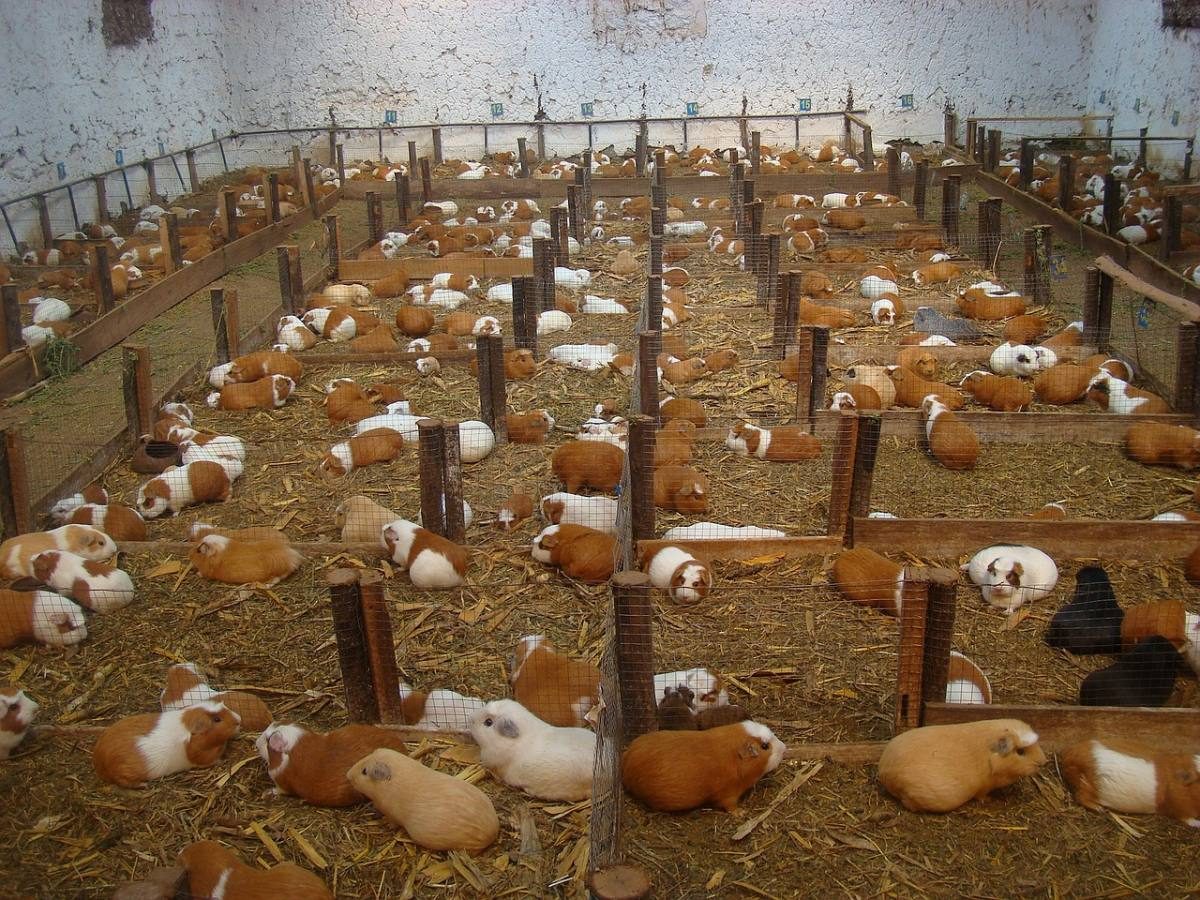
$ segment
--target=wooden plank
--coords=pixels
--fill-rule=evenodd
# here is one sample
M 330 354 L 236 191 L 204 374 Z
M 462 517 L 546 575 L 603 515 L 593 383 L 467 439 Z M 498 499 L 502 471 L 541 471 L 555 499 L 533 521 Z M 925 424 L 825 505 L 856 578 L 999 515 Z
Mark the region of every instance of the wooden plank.
M 1015 718 L 1026 722 L 1038 733 L 1042 747 L 1049 752 L 1059 752 L 1079 741 L 1101 736 L 1138 740 L 1176 751 L 1181 747 L 1196 748 L 1200 745 L 1200 710 L 1179 708 L 1142 708 L 1062 706 L 1007 704 L 976 705 L 930 702 L 925 705 L 924 720 L 927 725 L 960 723 L 999 718 Z
M 1163 290 L 1145 281 L 1119 264 L 1108 255 L 1097 257 L 1094 264 L 1097 268 L 1123 284 L 1132 291 L 1168 308 L 1192 322 L 1200 321 L 1200 307 L 1197 303 Z
M 1037 441 L 1123 443 L 1128 428 L 1135 422 L 1152 422 L 1164 424 L 1189 424 L 1192 418 L 1184 413 L 1141 416 L 1128 416 L 1095 412 L 1007 413 L 982 410 L 956 412 L 957 417 L 971 427 L 985 444 L 1026 443 Z M 892 409 L 881 413 L 883 435 L 916 440 L 924 435 L 923 419 L 920 410 Z M 818 413 L 816 434 L 824 440 L 832 437 L 841 413 L 826 410 Z
M 784 753 L 784 758 L 804 761 L 827 760 L 847 765 L 872 765 L 877 763 L 887 742 L 860 742 L 858 743 L 807 743 L 788 746 Z M 769 725 L 769 720 L 760 719 Z
M 533 275 L 533 262 L 531 258 L 493 257 L 414 257 L 402 259 L 364 260 L 343 259 L 339 267 L 342 281 L 371 281 L 380 279 L 400 271 L 406 272 L 411 280 L 427 279 L 436 274 L 448 272 L 486 278 L 507 278 Z
M 860 344 L 831 344 L 828 349 L 828 364 L 833 367 L 847 367 L 856 363 L 883 365 L 894 364 L 898 353 L 902 348 L 896 345 Z M 956 346 L 932 346 L 921 348 L 937 358 L 940 363 L 947 365 L 978 362 L 986 364 L 995 348 L 991 345 L 960 345 Z M 1057 352 L 1060 361 L 1078 362 L 1099 351 L 1093 346 L 1067 347 Z
M 1200 522 L 1181 522 L 1001 519 L 991 520 L 952 519 L 876 519 L 856 517 L 853 521 L 855 546 L 864 546 L 884 552 L 907 552 L 919 556 L 942 558 L 963 556 L 993 544 L 1026 544 L 1034 546 L 1059 559 L 1097 559 L 1178 560 L 1188 555 L 1200 542 Z
M 815 555 L 825 555 L 839 551 L 842 546 L 841 536 L 818 536 L 752 539 L 733 539 L 727 538 L 707 540 L 697 539 L 668 541 L 659 539 L 638 541 L 637 545 L 638 559 L 667 545 L 684 547 L 709 559 L 743 560 L 763 556 L 781 555 L 786 558 L 797 558 Z

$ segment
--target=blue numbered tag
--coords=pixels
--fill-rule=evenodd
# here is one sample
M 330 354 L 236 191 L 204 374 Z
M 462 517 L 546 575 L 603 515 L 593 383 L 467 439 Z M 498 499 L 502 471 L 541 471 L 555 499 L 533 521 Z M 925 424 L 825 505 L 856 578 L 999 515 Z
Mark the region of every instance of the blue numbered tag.
M 396 124 L 398 121 L 398 112 L 395 110 L 385 110 L 384 120 L 385 124 Z
M 1149 300 L 1143 300 L 1136 313 L 1136 325 L 1139 330 L 1145 330 L 1149 328 L 1150 324 L 1150 318 L 1152 306 Z
M 812 109 L 812 102 L 811 98 L 803 98 L 799 100 L 799 112 L 810 112 Z
M 900 95 L 900 107 L 903 109 L 912 109 L 914 106 L 914 98 L 912 94 Z
M 585 118 L 589 118 L 594 116 L 594 106 L 593 102 L 581 103 L 581 116 Z
M 502 116 L 504 112 L 503 104 L 501 103 L 495 102 L 491 104 L 491 114 L 494 119 Z
M 696 101 L 690 101 L 686 103 L 686 116 L 699 116 L 699 103 Z

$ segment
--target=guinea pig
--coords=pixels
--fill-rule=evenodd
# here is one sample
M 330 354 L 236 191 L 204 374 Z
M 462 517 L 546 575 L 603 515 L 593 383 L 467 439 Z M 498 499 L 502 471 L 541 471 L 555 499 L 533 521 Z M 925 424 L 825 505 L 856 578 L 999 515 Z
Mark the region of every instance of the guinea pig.
M 33 576 L 33 559 L 40 553 L 51 550 L 62 550 L 88 560 L 97 561 L 108 559 L 116 554 L 117 548 L 112 538 L 96 528 L 87 525 L 69 524 L 48 531 L 26 533 L 9 539 L 0 544 L 0 577 L 12 580 Z
M 373 543 L 379 540 L 384 528 L 399 517 L 392 511 L 379 505 L 366 496 L 356 495 L 345 499 L 335 510 L 335 525 L 340 528 L 342 541 L 348 543 Z
M 384 324 L 380 324 L 350 341 L 350 351 L 362 353 L 387 353 L 396 351 L 400 349 L 390 326 Z
M 571 440 L 556 448 L 551 459 L 552 472 L 563 484 L 568 493 L 577 493 L 583 486 L 610 493 L 620 482 L 626 454 L 618 447 L 606 442 Z
M 1181 600 L 1163 600 L 1134 605 L 1126 611 L 1120 627 L 1121 648 L 1129 651 L 1146 637 L 1157 635 L 1165 638 L 1181 651 L 1196 672 L 1200 674 L 1200 615 L 1188 612 Z
M 615 532 L 618 503 L 615 499 L 607 497 L 594 497 L 565 492 L 556 492 L 542 498 L 540 505 L 542 517 L 551 524 L 571 524 L 582 525 L 600 531 Z
M 211 533 L 203 538 L 190 551 L 189 560 L 203 578 L 235 585 L 256 584 L 272 586 L 291 576 L 303 562 L 303 555 L 286 544 L 276 541 L 243 541 Z
M 1160 397 L 1150 392 L 1141 390 L 1120 379 L 1116 378 L 1106 371 L 1102 371 L 1092 378 L 1087 387 L 1086 396 L 1103 410 L 1112 414 L 1130 415 L 1163 414 L 1172 412 L 1169 405 Z
M 203 521 L 197 521 L 192 523 L 188 530 L 188 540 L 195 543 L 210 535 L 217 535 L 241 541 L 256 542 L 268 541 L 285 544 L 289 543 L 289 539 L 285 533 L 277 529 L 267 526 L 250 526 L 238 529 L 219 528 Z
M 1008 319 L 1001 336 L 1007 342 L 1030 345 L 1045 333 L 1046 327 L 1046 321 L 1044 317 L 1039 315 L 1021 315 Z
M 1033 347 L 1008 343 L 1003 343 L 994 350 L 989 358 L 989 366 L 997 375 L 1027 377 L 1033 375 L 1039 370 L 1039 362 Z
M 878 396 L 881 409 L 890 409 L 895 403 L 896 392 L 894 384 L 888 373 L 886 367 L 860 364 L 855 364 L 846 371 L 844 379 L 847 385 L 864 385 L 872 388 Z
M 710 565 L 682 547 L 671 545 L 663 545 L 643 557 L 642 566 L 648 575 L 653 586 L 668 593 L 672 600 L 679 603 L 694 603 L 704 599 L 711 589 L 713 581 Z
M 710 374 L 702 358 L 696 357 L 684 360 L 676 360 L 661 367 L 662 371 L 661 377 L 663 381 L 677 387 L 690 384 Z
M 397 311 L 395 317 L 395 323 L 400 332 L 409 337 L 424 337 L 433 331 L 435 324 L 435 317 L 433 312 L 429 307 L 404 304 Z
M 835 392 L 830 402 L 830 409 L 845 412 L 875 410 L 881 409 L 881 403 L 878 393 L 872 388 L 865 385 L 854 384 L 848 386 L 846 390 Z
M 1050 647 L 1066 650 L 1076 655 L 1119 654 L 1122 648 L 1122 624 L 1125 614 L 1119 605 L 1107 574 L 1101 566 L 1086 566 L 1077 571 L 1075 591 L 1071 601 L 1059 609 L 1052 618 L 1044 640 Z
M 735 814 L 741 799 L 763 776 L 775 770 L 782 761 L 785 746 L 766 725 L 748 721 L 700 731 L 659 731 L 642 735 L 629 744 L 622 757 L 622 782 L 627 792 L 650 809 L 668 812 L 681 812 L 711 805 Z
M 205 702 L 183 709 L 129 716 L 104 729 L 98 737 L 92 753 L 93 768 L 102 780 L 127 788 L 140 787 L 149 781 L 196 767 L 212 766 L 221 757 L 229 740 L 239 732 L 240 722 L 238 715 L 220 703 Z
M 925 418 L 927 444 L 933 457 L 947 469 L 956 470 L 974 469 L 979 454 L 979 441 L 972 429 L 951 411 L 932 393 L 923 400 L 922 407 Z
M 530 444 L 544 444 L 549 431 L 554 427 L 555 421 L 547 409 L 538 409 L 527 413 L 519 414 L 510 414 L 505 417 L 505 422 L 509 441 L 513 443 Z
M 816 459 L 821 456 L 821 444 L 817 438 L 795 426 L 777 426 L 771 430 L 743 422 L 739 422 L 730 428 L 725 441 L 726 447 L 741 456 L 746 456 L 769 461 L 792 462 Z
M 510 380 L 523 380 L 531 378 L 537 373 L 537 363 L 532 352 L 526 349 L 505 350 L 504 359 L 505 379 Z
M 146 541 L 147 531 L 144 519 L 132 508 L 119 504 L 100 504 L 86 503 L 73 510 L 67 520 L 68 524 L 89 525 L 107 534 L 115 541 Z
M 63 647 L 78 644 L 87 638 L 87 628 L 83 611 L 78 605 L 56 593 L 45 591 L 23 592 L 0 589 L 0 649 L 10 648 L 23 643 L 35 643 Z
M 325 398 L 326 413 L 330 424 L 335 425 L 347 422 L 357 422 L 376 414 L 377 410 L 361 387 L 346 378 L 333 383 Z
M 991 685 L 984 672 L 971 660 L 961 653 L 951 650 L 949 659 L 945 695 L 946 703 L 965 704 L 990 704 L 992 700 Z
M 871 607 L 893 616 L 899 616 L 902 608 L 905 568 L 868 548 L 858 547 L 841 551 L 835 559 L 830 572 L 831 580 L 841 594 L 854 603 Z
M 1186 426 L 1144 422 L 1139 422 L 1130 426 L 1126 434 L 1126 449 L 1131 458 L 1148 465 L 1169 465 L 1184 469 L 1191 469 L 1200 466 L 1200 432 Z
M 843 230 L 858 230 L 864 228 L 867 224 L 865 216 L 858 212 L 844 209 L 833 208 L 827 211 L 822 217 L 822 223 Z
M 346 772 L 356 762 L 379 748 L 389 748 L 404 753 L 406 744 L 396 731 L 370 725 L 353 724 L 324 733 L 313 732 L 299 725 L 273 723 L 260 734 L 254 743 L 278 792 L 297 796 L 310 805 L 326 807 L 344 807 L 363 803 L 367 799 L 346 779 Z
M 896 359 L 899 366 L 912 372 L 925 379 L 934 379 L 937 372 L 937 358 L 928 348 L 920 346 L 907 346 L 900 349 L 897 353 Z
M 1153 635 L 1143 639 L 1134 647 L 1124 652 L 1108 667 L 1089 673 L 1080 685 L 1079 705 L 1098 706 L 1157 707 L 1165 705 L 1172 694 L 1182 661 L 1179 653 L 1171 641 L 1159 635 Z
M 663 695 L 657 705 L 657 717 L 659 730 L 665 731 L 678 730 L 699 730 L 696 714 L 693 705 L 694 692 L 685 686 L 675 687 L 667 686 L 663 691 Z
M 392 461 L 399 455 L 404 446 L 404 440 L 400 432 L 387 428 L 376 428 L 367 430 L 345 441 L 332 445 L 320 465 L 320 470 L 332 476 L 341 476 L 367 465 Z
M 399 682 L 398 691 L 401 701 L 401 713 L 404 724 L 416 730 L 447 732 L 468 732 L 471 715 L 484 706 L 484 701 L 478 698 L 465 696 L 453 690 L 437 689 L 428 692 L 416 690 L 405 682 Z
M 123 608 L 134 600 L 134 585 L 129 575 L 111 564 L 94 560 L 89 560 L 65 551 L 50 550 L 34 555 L 32 562 L 33 577 L 57 592 L 76 601 L 89 610 L 101 613 Z
M 1083 399 L 1087 394 L 1089 385 L 1095 373 L 1094 369 L 1067 363 L 1063 363 L 1037 374 L 1033 383 L 1035 394 L 1041 402 L 1054 405 L 1064 405 Z
M 977 370 L 967 374 L 960 383 L 962 390 L 973 396 L 976 401 L 985 405 L 994 411 L 1011 412 L 1019 411 L 1033 402 L 1034 391 L 1030 385 L 1012 376 L 999 376 L 981 370 Z
M 303 373 L 303 366 L 291 353 L 273 351 L 260 351 L 234 358 L 226 377 L 226 383 L 247 383 L 277 375 L 287 376 L 294 383 L 299 381 Z
M 295 383 L 291 378 L 281 375 L 274 375 L 247 383 L 233 383 L 225 385 L 219 392 L 210 393 L 205 401 L 212 408 L 230 411 L 238 411 L 250 409 L 270 409 L 282 407 L 295 388 Z
M 333 895 L 318 876 L 290 862 L 282 862 L 266 869 L 245 864 L 234 852 L 212 841 L 199 841 L 188 845 L 179 854 L 179 863 L 186 871 L 188 878 L 188 894 L 193 897 L 220 897 L 224 900 L 254 900 L 266 897 L 285 897 L 291 900 L 333 900 Z
M 339 307 L 335 309 L 323 308 L 311 309 L 304 313 L 302 320 L 314 333 L 332 342 L 342 342 L 351 340 L 357 334 L 357 323 L 350 310 L 343 307 Z
M 1059 756 L 1063 776 L 1071 786 L 1077 801 L 1086 808 L 1098 811 L 1108 809 L 1127 814 L 1158 814 L 1177 819 L 1192 827 L 1200 827 L 1200 754 L 1163 751 L 1138 741 L 1118 738 L 1087 739 L 1071 746 Z
M 960 277 L 962 273 L 961 267 L 951 262 L 944 261 L 920 267 L 911 273 L 914 283 L 918 286 L 949 282 Z
M 616 563 L 617 547 L 614 535 L 585 526 L 570 524 L 548 525 L 534 539 L 532 546 L 532 556 L 538 561 L 558 566 L 564 574 L 581 581 L 594 582 L 604 581 L 611 577 Z
M 927 396 L 936 396 L 945 407 L 951 410 L 962 409 L 965 404 L 963 394 L 955 388 L 945 384 L 929 381 L 910 370 L 897 366 L 890 367 L 889 374 L 896 388 L 895 405 L 919 409 Z
M 303 351 L 311 349 L 318 341 L 317 337 L 299 318 L 293 315 L 288 315 L 281 318 L 277 330 L 277 339 L 291 351 Z
M 802 325 L 806 324 L 833 329 L 851 327 L 856 324 L 856 317 L 853 311 L 837 306 L 827 306 L 812 303 L 805 298 L 801 296 L 798 312 L 798 323 Z
M 497 514 L 496 524 L 500 530 L 507 531 L 511 530 L 533 514 L 534 502 L 532 496 L 520 489 L 514 489 L 508 498 L 500 508 Z
M 705 426 L 707 419 L 703 405 L 698 401 L 689 398 L 669 397 L 660 402 L 660 417 L 664 423 L 674 420 L 684 420 L 690 422 L 699 428 Z
M 449 850 L 480 851 L 494 843 L 499 834 L 499 821 L 491 800 L 477 787 L 459 778 L 432 769 L 396 750 L 380 748 L 359 760 L 346 773 L 347 780 L 354 788 L 371 800 L 376 809 L 394 824 L 404 829 L 413 842 L 424 848 L 436 851 Z
M 11 753 L 23 740 L 40 707 L 38 703 L 14 686 L 0 686 L 0 760 L 8 759 Z
M 221 703 L 240 717 L 242 730 L 252 732 L 261 732 L 273 721 L 273 717 L 265 703 L 255 695 L 242 691 L 216 691 L 205 682 L 197 666 L 191 663 L 174 664 L 168 669 L 165 687 L 159 698 L 160 708 L 164 710 L 182 709 L 203 702 Z
M 676 420 L 663 424 L 655 436 L 653 466 L 686 464 L 692 460 L 695 425 L 684 420 Z
M 706 369 L 712 373 L 718 373 L 736 366 L 739 360 L 739 355 L 735 350 L 729 349 L 723 349 L 705 355 L 703 359 Z
M 480 750 L 480 764 L 491 771 L 500 781 L 540 799 L 574 802 L 591 797 L 596 737 L 586 728 L 553 726 L 543 721 L 515 700 L 491 701 L 473 716 L 470 731 Z
M 1012 545 L 994 545 L 978 551 L 964 568 L 974 584 L 980 587 L 984 603 L 1010 613 L 1025 604 L 1045 597 L 1052 591 L 1058 580 L 1057 566 L 1047 554 L 1033 547 Z
M 1013 294 L 987 294 L 975 288 L 969 288 L 957 297 L 956 302 L 957 307 L 967 318 L 983 321 L 997 321 L 1023 315 L 1027 308 L 1026 298 Z
M 587 713 L 599 702 L 600 671 L 592 664 L 575 660 L 556 651 L 551 643 L 542 635 L 529 635 L 522 638 L 516 647 L 510 679 L 515 700 L 546 723 L 562 727 L 585 726 Z
M 882 786 L 908 809 L 917 812 L 949 812 L 974 799 L 981 800 L 993 791 L 1011 785 L 1021 778 L 1033 773 L 1048 760 L 1038 743 L 1038 735 L 1024 722 L 1014 719 L 995 719 L 961 724 L 924 726 L 903 732 L 891 739 L 884 749 L 879 762 L 878 777 Z
M 223 502 L 229 499 L 231 492 L 230 466 L 207 460 L 189 463 L 183 466 L 168 469 L 139 488 L 137 500 L 137 508 L 145 518 L 156 518 L 166 513 L 176 513 L 191 505 L 207 502 Z
M 655 470 L 653 480 L 654 501 L 656 508 L 671 509 L 686 513 L 702 513 L 706 511 L 710 492 L 708 479 L 694 468 L 683 466 L 665 466 Z
M 245 443 L 238 437 L 230 435 L 204 435 L 203 440 L 199 434 L 193 437 L 180 442 L 181 460 L 183 464 L 204 460 L 215 462 L 223 465 L 227 462 L 234 462 L 244 464 L 246 453 Z
M 390 559 L 402 570 L 407 570 L 414 587 L 427 590 L 448 589 L 463 585 L 470 556 L 466 548 L 405 519 L 396 519 L 383 528 L 381 539 Z
M 85 505 L 103 505 L 108 504 L 110 498 L 108 492 L 98 484 L 90 484 L 80 492 L 64 498 L 56 502 L 51 508 L 48 515 L 51 520 L 58 524 L 67 524 L 74 511 Z

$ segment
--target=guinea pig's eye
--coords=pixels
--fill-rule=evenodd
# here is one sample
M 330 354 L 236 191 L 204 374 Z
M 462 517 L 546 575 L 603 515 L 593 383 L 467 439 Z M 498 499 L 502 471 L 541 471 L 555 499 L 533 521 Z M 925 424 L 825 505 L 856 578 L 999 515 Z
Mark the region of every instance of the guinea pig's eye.
M 1018 756 L 1024 756 L 1026 752 L 1026 748 L 1020 747 L 1018 747 L 1016 751 Z
M 770 745 L 768 741 L 763 741 L 761 744 L 761 748 L 765 750 L 769 749 Z
M 220 723 L 222 720 L 220 714 L 213 714 L 211 717 L 213 723 Z
M 493 724 L 493 719 L 489 717 L 489 718 L 485 719 L 483 724 L 487 727 L 491 727 Z

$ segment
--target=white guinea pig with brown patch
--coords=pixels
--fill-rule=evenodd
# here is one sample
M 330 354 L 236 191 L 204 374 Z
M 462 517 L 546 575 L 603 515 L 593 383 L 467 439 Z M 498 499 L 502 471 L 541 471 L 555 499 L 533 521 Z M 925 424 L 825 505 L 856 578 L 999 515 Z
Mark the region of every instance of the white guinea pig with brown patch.
M 155 518 L 166 513 L 176 513 L 191 505 L 208 502 L 223 502 L 229 499 L 233 477 L 230 472 L 241 473 L 237 467 L 206 460 L 202 460 L 169 469 L 146 483 L 139 490 L 137 500 L 138 511 L 146 518 Z
M 1033 547 L 1013 545 L 995 545 L 978 551 L 964 568 L 973 583 L 980 587 L 983 599 L 990 606 L 1010 612 L 1029 602 L 1046 597 L 1059 580 L 1057 566 L 1047 554 Z
M 669 812 L 681 812 L 710 805 L 735 814 L 742 797 L 765 775 L 775 770 L 782 761 L 785 746 L 766 725 L 749 721 L 700 731 L 661 731 L 644 734 L 633 741 L 622 756 L 622 782 L 629 794 L 650 809 Z
M 1077 801 L 1086 808 L 1099 811 L 1105 809 L 1131 814 L 1158 814 L 1175 818 L 1194 828 L 1200 828 L 1200 754 L 1165 752 L 1133 740 L 1112 738 L 1086 740 L 1073 745 L 1059 756 L 1063 774 L 1071 786 Z
M 350 784 L 371 800 L 376 809 L 395 824 L 403 828 L 417 845 L 430 850 L 455 850 L 480 851 L 494 843 L 499 834 L 499 821 L 491 800 L 474 785 L 448 774 L 436 771 L 401 753 L 384 747 L 357 761 L 345 774 Z
M 76 601 L 86 608 L 101 613 L 125 608 L 134 598 L 134 586 L 129 574 L 108 563 L 86 559 L 66 551 L 44 551 L 35 556 L 32 561 L 33 577 L 57 592 Z
M 206 399 L 207 404 L 212 408 L 230 411 L 238 411 L 250 409 L 270 409 L 282 407 L 295 388 L 295 383 L 291 378 L 281 375 L 274 375 L 247 383 L 228 383 L 218 392 L 210 393 Z
M 1169 406 L 1161 397 L 1150 392 L 1139 389 L 1105 371 L 1102 371 L 1091 379 L 1087 387 L 1086 396 L 1103 410 L 1112 414 L 1130 415 L 1163 414 L 1172 412 Z
M 67 524 L 74 511 L 87 504 L 102 505 L 109 503 L 109 494 L 104 488 L 97 484 L 87 486 L 80 492 L 60 500 L 52 506 L 49 512 L 50 519 L 57 524 Z
M 56 593 L 48 591 L 23 592 L 0 589 L 0 649 L 13 647 L 23 643 L 40 643 L 50 646 L 71 646 L 85 640 L 88 634 L 83 611 L 78 605 Z
M 274 351 L 258 351 L 234 358 L 226 375 L 226 383 L 244 383 L 257 381 L 275 375 L 286 376 L 297 383 L 303 374 L 303 365 L 290 353 Z
M 265 703 L 253 694 L 241 691 L 215 691 L 206 683 L 197 666 L 191 663 L 173 664 L 168 670 L 166 684 L 160 695 L 160 707 L 164 710 L 182 709 L 203 702 L 219 702 L 239 715 L 243 731 L 260 732 L 271 724 L 273 717 Z
M 147 531 L 145 521 L 135 509 L 119 504 L 103 504 L 85 503 L 71 512 L 68 520 L 69 524 L 91 525 L 109 535 L 115 541 L 146 541 Z
M 189 559 L 201 576 L 210 580 L 231 584 L 260 584 L 271 586 L 290 577 L 303 562 L 303 556 L 288 545 L 278 541 L 244 541 L 210 533 L 201 539 L 189 554 Z
M 417 690 L 401 680 L 398 685 L 398 692 L 401 699 L 401 714 L 404 724 L 416 730 L 451 732 L 468 732 L 472 715 L 485 705 L 482 699 L 469 697 L 452 690 L 436 689 L 427 692 Z
M 7 759 L 24 738 L 40 707 L 38 703 L 26 695 L 24 691 L 11 686 L 0 686 L 0 760 Z
M 323 734 L 311 731 L 299 725 L 273 723 L 260 734 L 255 743 L 261 759 L 266 763 L 269 775 L 280 793 L 294 795 L 314 806 L 343 807 L 365 802 L 366 797 L 348 782 L 346 772 L 356 761 L 383 747 L 405 752 L 404 739 L 396 731 L 365 724 L 348 725 Z
M 879 761 L 878 774 L 880 783 L 908 809 L 917 812 L 949 812 L 974 799 L 983 799 L 994 790 L 1005 787 L 1034 772 L 1047 761 L 1038 743 L 1038 735 L 1024 722 L 1014 719 L 995 719 L 961 724 L 925 726 L 903 732 L 888 742 Z
M 503 782 L 540 799 L 575 802 L 591 797 L 596 738 L 594 733 L 585 728 L 552 726 L 540 719 L 515 700 L 497 700 L 487 704 L 473 716 L 470 728 L 472 736 L 480 748 L 480 763 Z
M 113 539 L 103 532 L 90 526 L 71 524 L 43 532 L 32 532 L 11 538 L 0 544 L 0 577 L 12 580 L 33 576 L 33 559 L 41 552 L 52 550 L 66 551 L 88 560 L 98 561 L 108 559 L 116 554 L 117 548 Z
M 890 409 L 895 403 L 896 389 L 886 367 L 860 364 L 856 364 L 847 370 L 844 379 L 847 385 L 864 385 L 873 389 L 878 396 L 881 409 Z
M 404 446 L 404 440 L 400 432 L 387 428 L 376 428 L 367 430 L 345 441 L 333 445 L 320 464 L 320 471 L 335 476 L 344 475 L 364 466 L 394 460 L 400 453 Z
M 649 576 L 653 586 L 668 593 L 671 599 L 679 603 L 695 603 L 705 598 L 711 589 L 713 582 L 712 572 L 708 563 L 697 558 L 693 553 L 679 546 L 667 545 L 657 549 L 643 558 L 642 566 Z
M 463 584 L 470 556 L 466 548 L 405 519 L 397 519 L 384 527 L 381 538 L 384 547 L 388 550 L 389 558 L 401 568 L 407 570 L 414 587 L 433 590 L 454 588 Z
M 239 732 L 240 720 L 236 713 L 219 703 L 206 702 L 180 710 L 135 715 L 122 719 L 102 731 L 94 747 L 92 757 L 94 769 L 102 780 L 127 788 L 140 787 L 149 781 L 192 768 L 212 766 L 221 756 L 228 741 Z
M 821 444 L 817 438 L 795 426 L 777 426 L 771 430 L 739 421 L 729 431 L 726 438 L 726 447 L 740 455 L 769 461 L 790 462 L 818 459 L 821 454 Z

